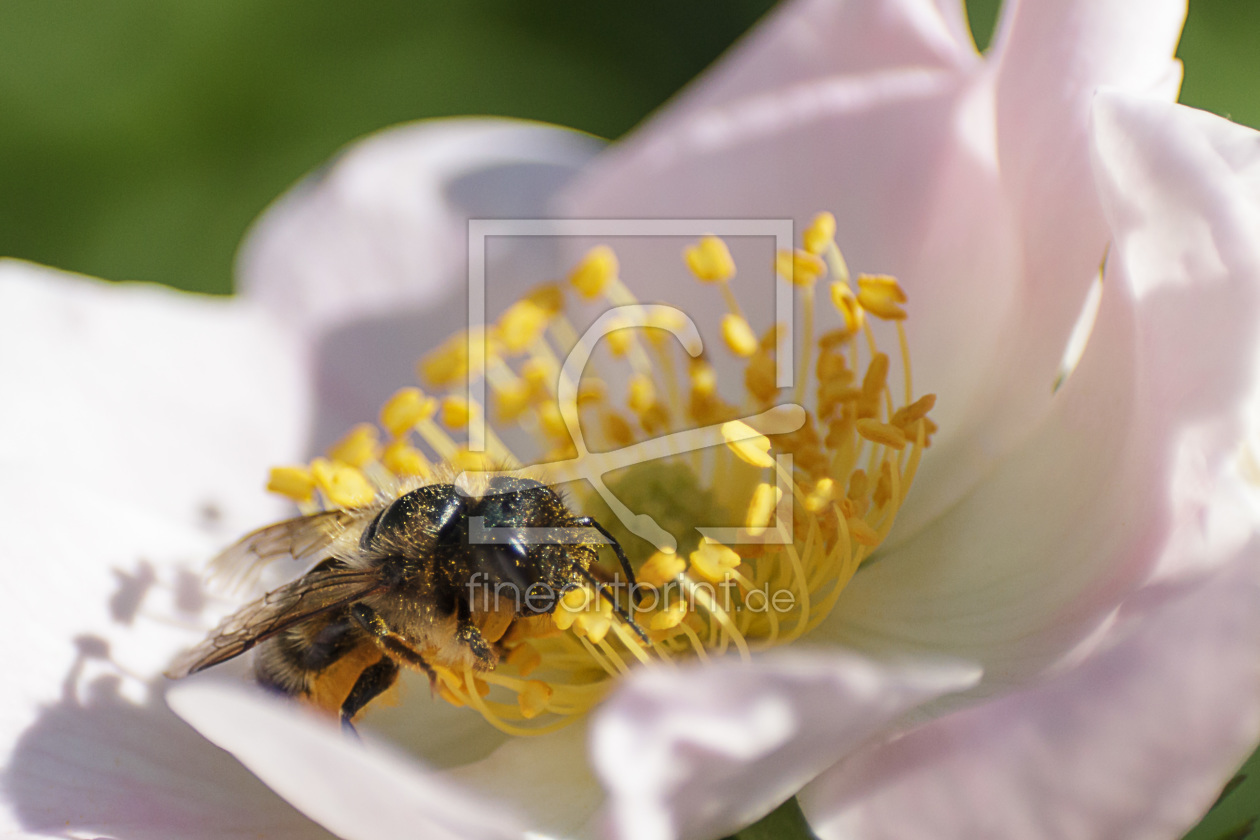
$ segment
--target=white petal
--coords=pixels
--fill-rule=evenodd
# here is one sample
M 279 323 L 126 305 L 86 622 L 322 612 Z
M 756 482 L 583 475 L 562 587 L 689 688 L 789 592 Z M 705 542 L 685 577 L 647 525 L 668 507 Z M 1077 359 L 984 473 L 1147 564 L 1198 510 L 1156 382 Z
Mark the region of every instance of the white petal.
M 8 585 L 0 592 L 0 634 L 14 641 L 4 661 L 11 678 L 0 701 L 0 761 L 4 766 L 0 827 L 43 835 L 67 833 L 141 838 L 254 836 L 259 832 L 280 837 L 319 837 L 323 833 L 169 713 L 157 697 L 166 681 L 159 673 L 178 650 L 196 641 L 207 627 L 198 570 L 214 544 L 205 534 L 134 506 L 130 500 L 66 482 L 69 471 L 8 465 L 0 482 L 0 556 L 5 558 Z
M 769 812 L 817 774 L 922 702 L 972 686 L 980 676 L 977 669 L 961 665 L 925 662 L 883 666 L 850 654 L 812 655 L 767 657 L 751 664 L 728 661 L 676 670 L 645 669 L 631 675 L 595 716 L 591 735 L 594 765 L 610 794 L 609 816 L 616 836 L 624 838 L 698 838 L 719 836 L 741 828 Z
M 176 712 L 209 739 L 230 752 L 289 802 L 334 833 L 346 839 L 417 836 L 463 840 L 520 837 L 523 825 L 504 806 L 469 795 L 444 778 L 373 740 L 357 741 L 346 736 L 336 725 L 286 701 L 241 686 L 193 679 L 168 692 L 168 700 Z
M 826 773 L 801 793 L 801 801 L 812 827 L 824 840 L 858 837 L 880 840 L 971 840 L 980 836 L 1028 840 L 1039 838 L 1176 838 L 1197 821 L 1260 735 L 1260 548 L 1252 543 L 1221 573 L 1169 605 L 1155 598 L 1156 609 L 1146 610 L 1139 601 L 1129 605 L 1134 625 L 1117 645 L 1057 681 L 931 723 L 893 743 L 873 748 Z
M 293 344 L 262 311 L 242 301 L 188 294 L 142 284 L 111 284 L 11 260 L 0 260 L 0 388 L 6 408 L 0 414 L 0 463 L 39 465 L 71 487 L 88 485 L 176 522 L 203 526 L 227 540 L 278 507 L 264 496 L 265 465 L 299 456 L 306 423 L 305 377 Z
M 546 218 L 549 195 L 594 154 L 601 144 L 589 135 L 536 123 L 489 119 L 423 121 L 388 129 L 358 142 L 273 204 L 249 232 L 237 262 L 239 289 L 314 342 L 319 426 L 313 440 L 319 449 L 342 435 L 351 425 L 369 419 L 394 390 L 415 380 L 414 363 L 420 356 L 468 324 L 469 219 Z M 487 275 L 489 318 L 531 285 L 555 278 L 554 241 L 505 241 L 510 253 L 493 252 Z
M 1260 218 L 1254 186 L 1235 173 L 1260 155 L 1260 142 L 1242 156 L 1238 140 L 1252 131 L 1169 104 L 1114 97 L 1099 100 L 1097 133 L 1100 188 L 1116 235 L 1097 323 L 1079 367 L 1056 396 L 1051 412 L 1033 437 L 1002 461 L 972 493 L 908 541 L 856 576 L 832 615 L 841 641 L 865 645 L 921 648 L 977 659 L 986 666 L 986 681 L 1019 681 L 1097 630 L 1117 602 L 1156 570 L 1183 562 L 1166 556 L 1165 543 L 1179 522 L 1199 519 L 1224 462 L 1241 440 L 1243 412 L 1256 387 L 1257 332 L 1260 315 Z M 1233 550 L 1242 522 L 1213 531 L 1214 557 Z

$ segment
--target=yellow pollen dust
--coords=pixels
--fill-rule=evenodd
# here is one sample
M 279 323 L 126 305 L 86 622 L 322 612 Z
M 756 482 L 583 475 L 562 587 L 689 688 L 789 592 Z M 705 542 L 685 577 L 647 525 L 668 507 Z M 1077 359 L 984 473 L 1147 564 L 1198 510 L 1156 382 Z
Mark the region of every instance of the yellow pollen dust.
M 775 254 L 771 264 L 738 272 L 739 283 L 785 282 L 794 290 L 798 323 L 776 323 L 738 305 L 735 261 L 722 239 L 706 235 L 683 249 L 677 271 L 711 287 L 724 306 L 718 335 L 703 335 L 703 349 L 686 351 L 681 337 L 691 322 L 677 309 L 644 307 L 621 277 L 617 255 L 605 245 L 590 250 L 563 283 L 550 283 L 531 291 L 482 332 L 457 334 L 419 362 L 420 387 L 402 387 L 381 408 L 378 425 L 359 425 L 310 465 L 274 467 L 267 488 L 296 502 L 304 511 L 365 506 L 416 480 L 450 480 L 450 469 L 487 470 L 527 462 L 499 437 L 508 427 L 535 440 L 531 476 L 562 484 L 573 516 L 590 516 L 612 535 L 630 559 L 638 586 L 632 598 L 610 548 L 583 554 L 550 613 L 513 613 L 494 647 L 497 666 L 482 671 L 462 662 L 433 661 L 438 697 L 473 710 L 511 735 L 549 732 L 579 718 L 607 694 L 616 679 L 630 670 L 730 654 L 744 656 L 801 638 L 821 623 L 890 531 L 936 428 L 930 416 L 936 397 L 915 393 L 905 327 L 909 309 L 905 291 L 891 275 L 860 274 L 854 283 L 836 241 L 835 216 L 821 212 L 805 228 L 799 248 Z M 592 487 L 593 476 L 638 520 L 649 519 L 667 541 L 624 523 Z M 583 337 L 576 326 L 612 306 L 628 306 L 602 335 Z M 469 401 L 468 376 L 483 370 L 487 405 Z M 574 383 L 564 362 L 577 347 L 591 358 Z M 471 451 L 467 426 L 484 417 L 484 451 Z M 791 365 L 778 364 L 787 341 L 794 341 Z

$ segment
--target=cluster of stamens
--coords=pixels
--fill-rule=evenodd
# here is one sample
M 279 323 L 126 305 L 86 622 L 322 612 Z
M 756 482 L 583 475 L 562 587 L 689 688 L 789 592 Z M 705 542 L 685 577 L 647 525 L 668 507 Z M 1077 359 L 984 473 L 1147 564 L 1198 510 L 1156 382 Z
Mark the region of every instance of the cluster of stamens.
M 434 665 L 442 698 L 475 708 L 496 726 L 510 733 L 539 733 L 562 726 L 600 701 L 615 678 L 632 667 L 735 652 L 740 656 L 799 638 L 823 621 L 856 571 L 887 536 L 933 433 L 932 394 L 915 399 L 904 322 L 906 296 L 893 277 L 862 274 L 853 282 L 835 241 L 835 218 L 824 212 L 805 230 L 801 249 L 777 254 L 775 273 L 799 295 L 803 325 L 795 339 L 780 323 L 758 334 L 739 305 L 731 283 L 737 268 L 723 240 L 707 235 L 684 251 L 684 264 L 698 281 L 717 286 L 729 311 L 721 318 L 721 344 L 743 368 L 743 397 L 732 401 L 710 356 L 680 342 L 687 316 L 667 307 L 643 307 L 618 275 L 617 256 L 603 245 L 589 252 L 568 279 L 578 299 L 620 307 L 626 317 L 598 336 L 602 354 L 573 382 L 563 359 L 585 340 L 568 317 L 562 284 L 545 285 L 512 305 L 494 325 L 475 335 L 459 334 L 422 360 L 418 370 L 430 392 L 404 387 L 382 407 L 378 425 L 362 424 L 310 465 L 273 469 L 270 487 L 306 508 L 363 506 L 408 479 L 433 477 L 445 466 L 474 472 L 521 462 L 494 433 L 494 426 L 523 425 L 540 443 L 548 481 L 598 484 L 574 489 L 573 509 L 605 523 L 631 556 L 640 590 L 634 598 L 623 588 L 616 599 L 635 626 L 618 617 L 609 597 L 588 582 L 566 591 L 553 613 L 517 620 L 499 642 L 502 659 L 490 672 Z M 490 396 L 483 451 L 471 452 L 466 428 L 484 409 L 466 397 L 470 371 L 483 372 Z M 793 385 L 780 388 L 778 356 L 794 347 Z M 654 515 L 655 531 L 619 521 L 614 500 L 634 516 Z M 895 333 L 897 365 L 879 347 L 876 334 Z M 829 277 L 829 316 L 818 306 L 817 289 Z M 632 465 L 617 456 L 632 447 L 637 455 Z M 624 394 L 610 394 L 611 382 L 624 382 Z M 825 315 L 835 326 L 818 329 Z

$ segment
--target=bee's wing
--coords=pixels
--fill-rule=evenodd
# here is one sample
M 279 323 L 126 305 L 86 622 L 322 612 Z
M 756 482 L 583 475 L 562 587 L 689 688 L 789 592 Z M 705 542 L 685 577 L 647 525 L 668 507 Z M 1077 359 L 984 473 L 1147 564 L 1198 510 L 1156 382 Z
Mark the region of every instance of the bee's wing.
M 202 643 L 178 659 L 166 673 L 170 678 L 180 678 L 205 669 L 240 655 L 264 640 L 316 615 L 350 604 L 386 589 L 388 585 L 376 571 L 336 567 L 310 572 L 302 578 L 267 594 L 224 619 Z
M 332 509 L 279 522 L 251 532 L 215 557 L 210 564 L 212 576 L 244 583 L 254 580 L 264 566 L 277 559 L 292 558 L 302 563 L 312 560 L 350 527 L 376 513 L 380 508 L 373 506 L 359 509 Z

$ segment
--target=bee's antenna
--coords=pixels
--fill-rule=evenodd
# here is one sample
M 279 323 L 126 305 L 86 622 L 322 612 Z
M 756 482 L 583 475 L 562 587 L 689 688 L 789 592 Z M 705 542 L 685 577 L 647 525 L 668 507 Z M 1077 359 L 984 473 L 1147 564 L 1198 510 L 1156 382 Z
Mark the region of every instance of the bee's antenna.
M 616 539 L 597 521 L 588 516 L 577 519 L 574 524 L 581 527 L 590 527 L 597 531 L 606 539 L 608 544 L 613 548 L 628 579 L 632 598 L 637 594 L 637 582 L 629 560 L 622 547 Z

